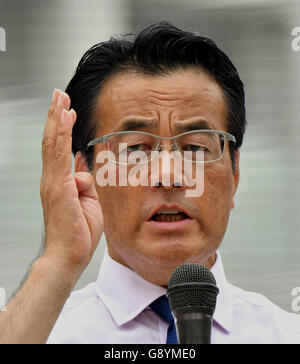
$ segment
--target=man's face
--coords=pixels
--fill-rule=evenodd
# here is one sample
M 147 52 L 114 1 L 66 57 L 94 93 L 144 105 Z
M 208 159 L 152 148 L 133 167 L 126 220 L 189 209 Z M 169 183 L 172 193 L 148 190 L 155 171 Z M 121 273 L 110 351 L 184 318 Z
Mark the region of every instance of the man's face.
M 133 187 L 109 186 L 101 187 L 95 183 L 102 207 L 104 219 L 104 228 L 110 256 L 122 264 L 131 268 L 145 279 L 155 284 L 166 286 L 171 273 L 179 265 L 185 263 L 198 263 L 211 267 L 215 259 L 215 252 L 221 243 L 227 227 L 230 211 L 233 206 L 233 199 L 238 183 L 238 152 L 236 163 L 236 172 L 233 171 L 227 143 L 223 159 L 204 165 L 204 193 L 199 197 L 186 197 L 185 187 L 165 186 Z M 98 104 L 100 112 L 98 136 L 124 129 L 124 124 L 130 120 L 146 122 L 146 126 L 134 129 L 144 131 L 164 137 L 171 137 L 180 133 L 180 127 L 189 124 L 194 124 L 193 129 L 197 128 L 196 121 L 205 120 L 213 130 L 226 131 L 226 110 L 222 90 L 212 77 L 204 72 L 189 70 L 179 70 L 165 76 L 149 76 L 131 72 L 121 73 L 114 76 L 105 83 L 98 99 Z M 165 210 L 169 208 L 182 209 L 188 216 L 184 224 L 156 224 L 151 221 L 151 214 L 161 207 Z M 106 144 L 96 144 L 93 174 L 96 183 L 96 172 L 101 165 L 96 163 L 97 154 L 106 148 Z

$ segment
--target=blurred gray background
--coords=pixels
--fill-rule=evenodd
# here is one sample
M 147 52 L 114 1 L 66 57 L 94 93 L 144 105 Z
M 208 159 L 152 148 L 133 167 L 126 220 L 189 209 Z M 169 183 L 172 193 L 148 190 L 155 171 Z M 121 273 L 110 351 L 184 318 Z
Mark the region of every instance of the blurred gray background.
M 194 0 L 147 1 L 143 0 L 53 0 L 48 1 L 34 0 L 0 0 L 0 26 L 6 30 L 6 51 L 0 53 L 0 287 L 5 288 L 8 297 L 16 290 L 32 261 L 37 254 L 41 243 L 43 224 L 39 193 L 41 166 L 41 156 L 40 145 L 48 108 L 53 88 L 65 88 L 83 54 L 89 47 L 114 35 L 133 32 L 150 22 L 161 20 L 168 20 L 179 26 L 211 37 L 229 56 L 237 67 L 245 86 L 247 105 L 248 128 L 241 151 L 241 178 L 235 206 L 221 251 L 228 280 L 235 285 L 264 294 L 283 309 L 291 312 L 292 288 L 300 286 L 300 195 L 299 190 L 300 166 L 300 53 L 292 50 L 292 29 L 300 24 L 300 1 Z M 103 240 L 91 263 L 77 284 L 78 288 L 96 279 L 105 246 Z

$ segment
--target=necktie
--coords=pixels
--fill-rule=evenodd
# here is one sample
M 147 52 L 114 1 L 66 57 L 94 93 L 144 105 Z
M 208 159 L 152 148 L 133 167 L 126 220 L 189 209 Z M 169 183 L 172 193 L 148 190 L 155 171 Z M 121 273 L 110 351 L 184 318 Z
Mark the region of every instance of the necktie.
M 166 321 L 169 323 L 168 331 L 167 336 L 167 340 L 166 344 L 178 344 L 177 339 L 176 328 L 173 316 L 172 317 L 170 306 L 168 299 L 166 295 L 160 297 L 151 304 L 150 305 L 151 309 Z

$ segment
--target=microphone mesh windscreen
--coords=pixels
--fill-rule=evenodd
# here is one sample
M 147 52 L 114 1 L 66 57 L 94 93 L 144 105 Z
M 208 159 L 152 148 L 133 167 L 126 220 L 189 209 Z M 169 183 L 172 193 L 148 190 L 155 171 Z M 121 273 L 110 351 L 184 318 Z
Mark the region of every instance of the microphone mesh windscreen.
M 184 264 L 177 267 L 173 272 L 170 278 L 168 288 L 178 284 L 183 283 L 197 282 L 208 283 L 216 285 L 215 279 L 213 275 L 208 268 L 199 264 Z
M 213 275 L 208 268 L 205 267 L 198 264 L 185 264 L 176 268 L 170 277 L 167 294 L 170 302 L 171 309 L 174 310 L 179 308 L 200 306 L 205 307 L 213 313 L 216 305 L 216 298 L 219 291 L 218 290 L 215 279 Z

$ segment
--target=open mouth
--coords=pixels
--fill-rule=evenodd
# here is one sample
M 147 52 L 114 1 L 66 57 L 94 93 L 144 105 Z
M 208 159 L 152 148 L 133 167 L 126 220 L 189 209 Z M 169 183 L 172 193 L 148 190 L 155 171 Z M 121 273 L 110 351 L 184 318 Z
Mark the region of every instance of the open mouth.
M 185 220 L 185 219 L 189 219 L 189 216 L 183 212 L 178 210 L 174 210 L 168 209 L 170 210 L 162 210 L 156 213 L 151 217 L 150 221 L 161 222 L 175 222 Z

